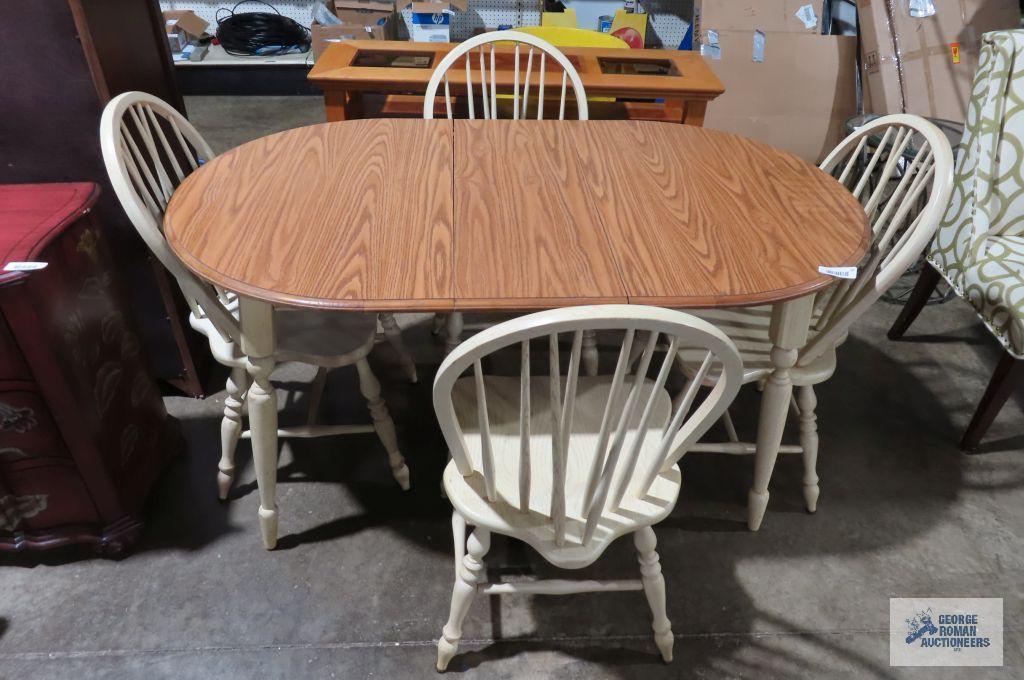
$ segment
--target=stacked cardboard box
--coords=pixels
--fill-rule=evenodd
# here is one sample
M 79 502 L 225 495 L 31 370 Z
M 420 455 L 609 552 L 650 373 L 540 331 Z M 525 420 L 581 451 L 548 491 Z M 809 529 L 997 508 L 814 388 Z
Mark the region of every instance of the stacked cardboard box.
M 861 34 L 865 109 L 879 114 L 904 112 L 962 122 L 965 116 L 974 73 L 978 64 L 981 36 L 987 31 L 1017 28 L 1020 22 L 1020 7 L 1017 0 L 933 0 L 935 12 L 932 16 L 912 17 L 908 3 L 902 0 L 857 0 Z
M 725 87 L 725 93 L 709 105 L 705 120 L 705 127 L 741 134 L 791 152 L 811 162 L 820 161 L 844 137 L 846 120 L 857 113 L 856 86 L 856 37 L 821 35 L 821 3 L 792 0 L 699 0 L 695 3 L 695 33 L 700 51 Z
M 452 14 L 454 10 L 466 11 L 468 7 L 468 0 L 417 0 L 409 4 L 412 14 L 411 19 L 410 40 L 414 42 L 447 42 L 451 41 L 450 30 Z
M 332 42 L 356 39 L 394 39 L 396 35 L 396 7 L 394 1 L 370 0 L 334 0 L 333 7 L 335 15 L 341 20 L 341 24 L 324 25 L 314 22 L 311 27 L 312 46 L 315 56 L 319 56 Z

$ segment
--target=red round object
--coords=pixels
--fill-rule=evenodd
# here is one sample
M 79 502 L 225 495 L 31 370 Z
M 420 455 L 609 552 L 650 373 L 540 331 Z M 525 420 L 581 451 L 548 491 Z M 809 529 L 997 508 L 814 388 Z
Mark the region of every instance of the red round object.
M 640 33 L 635 28 L 629 27 L 623 27 L 611 33 L 612 35 L 621 39 L 632 49 L 643 49 L 643 39 Z

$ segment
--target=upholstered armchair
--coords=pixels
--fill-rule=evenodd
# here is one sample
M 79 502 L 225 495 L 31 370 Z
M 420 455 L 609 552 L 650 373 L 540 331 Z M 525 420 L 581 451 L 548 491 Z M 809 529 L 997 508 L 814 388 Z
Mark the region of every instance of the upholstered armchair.
M 890 339 L 899 339 L 918 315 L 940 279 L 945 279 L 956 293 L 971 304 L 984 324 L 1006 350 L 960 443 L 965 450 L 975 450 L 988 427 L 1014 389 L 1024 381 L 1024 169 L 1024 30 L 990 32 L 984 35 L 980 63 L 974 82 L 963 138 L 957 154 L 954 191 L 950 203 L 927 255 L 927 262 L 907 303 L 889 333 Z

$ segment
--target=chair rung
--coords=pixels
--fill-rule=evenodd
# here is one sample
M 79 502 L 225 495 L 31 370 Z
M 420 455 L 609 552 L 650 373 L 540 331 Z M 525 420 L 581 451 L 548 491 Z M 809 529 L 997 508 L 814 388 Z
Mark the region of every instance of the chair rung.
M 691 446 L 687 452 L 702 452 L 721 453 L 733 455 L 753 455 L 756 451 L 756 444 L 743 442 L 719 442 L 715 443 L 698 443 Z M 779 448 L 779 454 L 794 454 L 803 453 L 803 447 L 796 445 L 784 445 Z
M 277 437 L 284 437 L 308 438 L 352 434 L 373 433 L 375 428 L 371 425 L 317 425 L 311 426 L 307 425 L 277 429 Z M 251 438 L 251 430 L 244 430 L 241 436 L 246 439 Z
M 538 581 L 497 583 L 485 584 L 479 588 L 479 593 L 488 595 L 507 594 L 548 594 L 553 595 L 583 593 L 588 592 L 634 591 L 643 589 L 642 580 L 620 580 L 608 581 L 547 579 Z

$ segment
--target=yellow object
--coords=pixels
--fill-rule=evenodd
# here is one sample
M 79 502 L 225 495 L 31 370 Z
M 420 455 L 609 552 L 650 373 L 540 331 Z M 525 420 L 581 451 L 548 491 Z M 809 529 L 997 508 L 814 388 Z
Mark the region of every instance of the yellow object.
M 558 27 L 577 28 L 577 17 L 574 9 L 567 9 L 562 12 L 543 12 L 541 18 L 541 25 L 544 27 Z
M 571 27 L 546 25 L 538 27 L 521 27 L 514 30 L 541 38 L 558 47 L 590 47 L 614 49 L 628 49 L 628 45 L 621 39 L 602 32 Z
M 575 11 L 567 9 L 565 13 L 572 12 L 573 27 L 547 24 L 538 27 L 521 27 L 514 30 L 536 36 L 545 40 L 557 47 L 589 47 L 619 49 L 628 49 L 629 45 L 621 39 L 599 31 L 575 28 Z M 601 97 L 588 97 L 588 101 L 595 102 L 604 102 L 615 101 L 615 98 Z M 560 13 L 543 13 L 542 22 L 549 16 L 560 16 Z
M 621 9 L 615 12 L 611 29 L 611 34 L 625 41 L 631 49 L 642 49 L 644 45 L 647 25 L 647 13 L 629 13 Z

